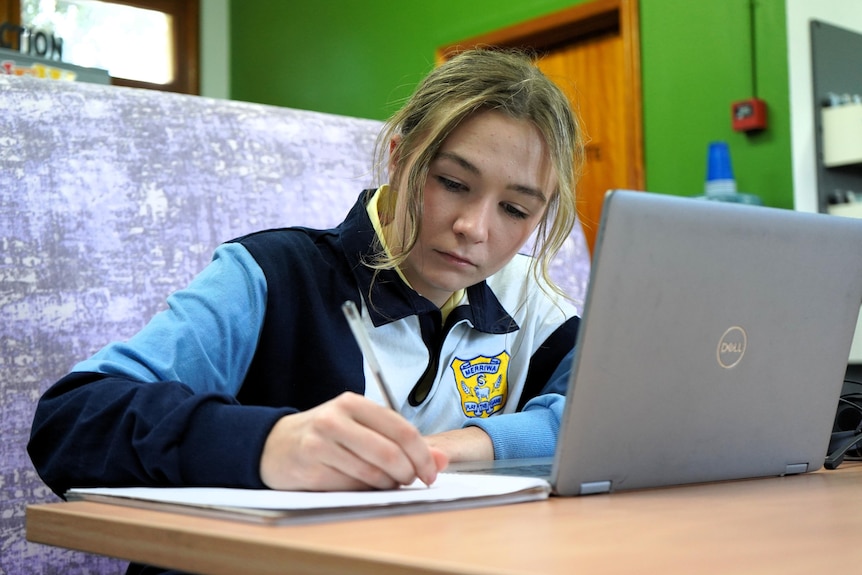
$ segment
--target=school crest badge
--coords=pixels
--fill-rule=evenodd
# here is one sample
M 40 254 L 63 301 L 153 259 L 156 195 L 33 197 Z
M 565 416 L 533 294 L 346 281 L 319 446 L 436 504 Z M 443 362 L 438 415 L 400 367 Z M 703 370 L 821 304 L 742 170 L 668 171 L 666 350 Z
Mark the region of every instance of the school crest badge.
M 453 371 L 460 396 L 463 413 L 469 417 L 487 417 L 501 410 L 505 406 L 508 395 L 508 367 L 510 356 L 505 351 L 493 357 L 478 356 L 469 360 L 455 359 L 450 366 Z

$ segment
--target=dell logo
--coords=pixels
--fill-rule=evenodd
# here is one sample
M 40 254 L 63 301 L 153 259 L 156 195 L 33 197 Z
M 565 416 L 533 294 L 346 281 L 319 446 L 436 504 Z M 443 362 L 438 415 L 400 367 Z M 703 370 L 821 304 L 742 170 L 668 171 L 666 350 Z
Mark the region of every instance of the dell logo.
M 746 351 L 747 339 L 747 334 L 740 326 L 732 326 L 725 331 L 719 341 L 717 349 L 717 359 L 720 366 L 727 369 L 733 368 L 741 361 Z
M 724 354 L 729 353 L 741 354 L 744 350 L 744 345 L 740 342 L 726 342 L 721 342 L 720 355 Z

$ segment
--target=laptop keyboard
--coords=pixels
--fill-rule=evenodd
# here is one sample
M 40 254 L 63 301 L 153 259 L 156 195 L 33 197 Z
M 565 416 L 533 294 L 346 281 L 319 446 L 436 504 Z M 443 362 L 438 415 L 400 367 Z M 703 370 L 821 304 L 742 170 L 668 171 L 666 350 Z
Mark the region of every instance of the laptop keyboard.
M 550 477 L 551 473 L 552 464 L 547 463 L 545 464 L 532 464 L 505 466 L 490 467 L 481 469 L 463 470 L 459 470 L 458 473 L 470 473 L 492 475 L 500 475 L 524 477 L 532 477 L 545 478 Z

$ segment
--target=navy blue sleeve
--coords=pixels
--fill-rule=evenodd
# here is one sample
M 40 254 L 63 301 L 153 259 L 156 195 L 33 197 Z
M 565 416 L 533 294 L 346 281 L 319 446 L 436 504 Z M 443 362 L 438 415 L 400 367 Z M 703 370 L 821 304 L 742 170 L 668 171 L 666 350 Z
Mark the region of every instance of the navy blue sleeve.
M 547 338 L 533 355 L 531 359 L 524 390 L 519 401 L 518 410 L 522 410 L 528 401 L 543 394 L 552 393 L 566 395 L 566 379 L 571 361 L 574 356 L 573 349 L 575 344 L 580 321 L 579 317 L 575 316 L 570 318 L 565 322 Z
M 572 348 L 563 358 L 555 370 L 551 375 L 548 381 L 542 390 L 540 395 L 549 394 L 559 394 L 565 396 L 568 390 L 568 386 L 572 367 L 575 355 L 576 348 Z
M 100 486 L 166 486 L 203 485 L 252 488 L 264 488 L 259 476 L 259 461 L 266 437 L 277 419 L 296 410 L 239 405 L 231 395 L 216 393 L 195 393 L 185 385 L 175 382 L 142 383 L 119 377 L 77 371 L 65 377 L 49 389 L 40 400 L 34 418 L 28 452 L 38 472 L 47 485 L 60 496 L 71 487 Z

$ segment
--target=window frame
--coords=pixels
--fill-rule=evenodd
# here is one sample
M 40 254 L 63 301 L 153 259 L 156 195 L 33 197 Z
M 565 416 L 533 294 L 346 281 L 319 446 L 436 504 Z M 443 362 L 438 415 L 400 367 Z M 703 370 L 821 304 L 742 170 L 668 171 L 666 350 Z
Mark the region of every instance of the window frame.
M 122 86 L 200 95 L 200 51 L 199 42 L 200 0 L 100 0 L 105 2 L 158 11 L 168 14 L 173 18 L 174 72 L 174 78 L 172 82 L 164 84 L 158 84 L 120 78 L 111 77 L 111 84 Z M 21 25 L 21 7 L 20 0 L 0 0 L 0 22 L 7 22 L 17 25 Z

